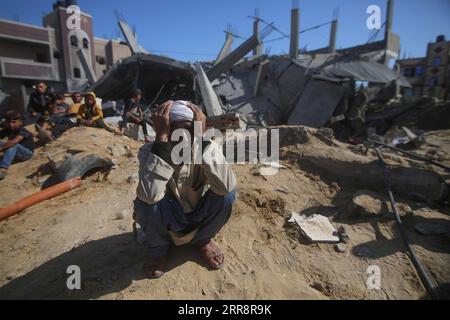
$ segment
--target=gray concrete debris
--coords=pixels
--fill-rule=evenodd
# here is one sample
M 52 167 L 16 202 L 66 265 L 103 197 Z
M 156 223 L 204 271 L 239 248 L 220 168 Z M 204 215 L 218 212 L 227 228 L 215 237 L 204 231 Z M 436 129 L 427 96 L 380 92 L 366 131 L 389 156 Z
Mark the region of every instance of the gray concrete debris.
M 237 48 L 234 50 L 207 72 L 208 77 L 211 81 L 215 79 L 233 67 L 235 63 L 242 59 L 244 56 L 255 48 L 261 43 L 257 36 L 253 35 Z
M 200 92 L 202 96 L 203 104 L 205 108 L 207 116 L 218 116 L 224 114 L 219 100 L 211 84 L 200 63 L 195 64 L 196 74 L 196 79 L 199 86 Z
M 127 179 L 127 183 L 132 184 L 133 184 L 137 183 L 139 178 L 137 174 L 134 174 L 130 176 Z
M 346 246 L 344 245 L 346 244 L 340 243 L 339 243 L 334 246 L 334 247 L 337 252 L 342 253 L 346 252 L 347 250 Z
M 353 94 L 347 92 L 349 85 L 355 81 L 369 81 L 379 87 L 372 86 L 375 96 L 384 89 L 395 89 L 394 95 L 399 86 L 410 87 L 408 80 L 382 63 L 385 59 L 386 43 L 369 44 L 344 50 L 335 50 L 336 21 L 333 22 L 329 46 L 323 50 L 318 50 L 301 54 L 295 48 L 298 37 L 293 37 L 294 44 L 291 48 L 291 55 L 269 56 L 257 54 L 250 58 L 244 57 L 261 45 L 261 40 L 273 30 L 273 25 L 266 26 L 261 32 L 257 32 L 230 53 L 234 36 L 228 32 L 223 47 L 215 61 L 197 63 L 194 68 L 191 64 L 146 53 L 139 44 L 130 27 L 121 20 L 119 25 L 133 53 L 131 57 L 124 59 L 112 67 L 89 89 L 105 100 L 114 100 L 127 99 L 133 89 L 138 88 L 143 91 L 143 100 L 152 104 L 147 107 L 151 110 L 167 100 L 189 100 L 205 106 L 205 112 L 209 116 L 217 116 L 225 113 L 236 112 L 245 116 L 250 126 L 273 126 L 287 124 L 320 127 L 347 119 L 346 108 L 341 108 Z M 296 29 L 298 12 L 294 8 L 292 26 Z
M 231 33 L 227 32 L 226 35 L 226 39 L 224 44 L 217 58 L 216 57 L 215 65 L 216 65 L 220 62 L 230 53 L 231 49 L 231 47 L 234 41 L 234 37 Z
M 343 95 L 344 91 L 341 86 L 327 82 L 314 80 L 309 83 L 300 98 L 288 121 L 288 125 L 302 125 L 312 127 L 320 127 L 325 125 L 330 119 Z

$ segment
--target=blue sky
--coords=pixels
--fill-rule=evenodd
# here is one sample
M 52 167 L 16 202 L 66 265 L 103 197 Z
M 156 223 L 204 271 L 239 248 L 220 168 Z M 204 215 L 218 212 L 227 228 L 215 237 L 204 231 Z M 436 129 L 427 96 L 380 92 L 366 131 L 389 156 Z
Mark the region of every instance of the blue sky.
M 252 20 L 247 16 L 254 15 L 255 9 L 259 9 L 261 18 L 273 23 L 287 35 L 290 31 L 290 10 L 292 6 L 291 0 L 177 0 L 94 0 L 78 0 L 80 7 L 94 17 L 94 34 L 99 37 L 115 38 L 119 36 L 117 24 L 113 11 L 116 9 L 122 13 L 128 23 L 136 28 L 140 44 L 149 51 L 158 54 L 164 54 L 177 59 L 194 61 L 214 59 L 223 44 L 225 28 L 229 22 L 241 36 L 248 37 L 252 32 Z M 426 44 L 435 39 L 438 34 L 443 34 L 450 40 L 450 0 L 395 0 L 395 6 L 393 30 L 401 36 L 402 49 L 408 57 L 425 56 Z M 366 10 L 370 4 L 380 5 L 384 22 L 386 0 L 300 0 L 300 30 L 308 28 L 331 20 L 334 8 L 339 8 L 339 28 L 337 42 L 337 48 L 365 43 L 373 33 L 366 28 L 367 15 Z M 41 25 L 43 14 L 50 11 L 54 0 L 16 0 L 3 2 L 0 18 L 20 21 L 26 23 Z M 324 27 L 300 35 L 300 47 L 306 46 L 311 49 L 327 46 L 329 34 L 329 26 Z M 289 39 L 267 43 L 265 47 L 271 47 L 271 54 L 277 54 L 289 51 Z M 281 34 L 274 32 L 265 39 L 278 38 Z M 236 46 L 243 41 L 238 39 L 233 45 Z M 380 32 L 377 39 L 381 39 L 384 32 Z

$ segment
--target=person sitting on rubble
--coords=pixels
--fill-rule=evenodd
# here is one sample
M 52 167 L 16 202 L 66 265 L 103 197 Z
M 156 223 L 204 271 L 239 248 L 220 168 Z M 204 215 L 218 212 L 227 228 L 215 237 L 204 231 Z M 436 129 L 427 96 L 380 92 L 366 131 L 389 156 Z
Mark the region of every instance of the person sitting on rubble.
M 156 133 L 156 140 L 142 147 L 139 156 L 140 165 L 137 197 L 134 203 L 134 219 L 141 227 L 148 245 L 150 258 L 143 269 L 149 278 L 158 278 L 163 275 L 170 245 L 173 243 L 178 246 L 190 243 L 199 249 L 210 268 L 217 270 L 224 265 L 224 256 L 221 250 L 212 240 L 229 219 L 236 194 L 236 179 L 218 144 L 212 141 L 200 141 L 194 137 L 194 121 L 201 123 L 201 131 L 205 131 L 206 117 L 198 107 L 190 103 L 182 101 L 167 101 L 153 114 L 152 119 Z M 172 149 L 178 142 L 171 142 L 172 133 L 178 129 L 184 129 L 184 139 L 192 142 L 192 150 L 201 150 L 202 159 L 198 159 L 195 151 L 191 155 L 191 164 L 183 162 L 178 165 L 173 163 Z
M 143 132 L 145 140 L 147 143 L 149 140 L 148 132 L 147 128 L 147 124 L 144 118 L 144 111 L 140 104 L 142 94 L 141 90 L 137 89 L 133 91 L 131 98 L 125 105 L 122 117 L 122 121 L 120 124 L 120 132 L 123 136 L 128 123 L 131 122 L 142 127 Z
M 45 108 L 42 114 L 38 119 L 43 116 L 48 116 L 56 114 L 57 106 L 56 98 L 54 99 L 50 99 L 47 103 Z
M 85 103 L 80 106 L 77 116 L 78 125 L 105 129 L 110 132 L 117 134 L 116 131 L 105 124 L 103 114 L 102 107 L 97 102 L 95 93 L 89 92 L 84 96 Z
M 41 116 L 47 111 L 47 107 L 50 101 L 55 100 L 55 95 L 51 87 L 47 86 L 45 82 L 41 81 L 36 84 L 33 91 L 30 96 L 29 103 L 27 109 L 28 112 L 31 116 L 29 123 L 33 123 Z
M 61 94 L 57 94 L 55 98 L 56 105 L 53 113 L 58 114 L 63 114 L 63 115 L 68 113 L 69 106 L 65 101 L 65 96 Z
M 7 112 L 5 116 L 6 122 L 6 128 L 0 131 L 0 140 L 7 138 L 6 141 L 0 141 L 0 180 L 3 180 L 6 176 L 8 169 L 14 161 L 25 161 L 31 158 L 34 152 L 34 140 L 33 136 L 23 125 L 23 117 L 19 112 L 12 110 Z
M 80 92 L 74 92 L 73 94 L 72 92 L 71 98 L 73 102 L 74 103 L 70 105 L 68 110 L 67 113 L 72 116 L 76 116 L 78 114 L 80 107 L 82 104 L 82 96 Z

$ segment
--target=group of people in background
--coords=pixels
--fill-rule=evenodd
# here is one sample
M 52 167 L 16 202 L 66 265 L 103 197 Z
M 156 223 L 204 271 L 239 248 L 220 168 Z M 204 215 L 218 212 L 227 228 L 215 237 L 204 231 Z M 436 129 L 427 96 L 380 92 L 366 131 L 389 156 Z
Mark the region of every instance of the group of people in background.
M 126 104 L 124 109 L 123 118 L 118 131 L 109 127 L 105 122 L 101 104 L 98 103 L 95 93 L 91 92 L 84 94 L 77 92 L 72 93 L 71 98 L 73 103 L 70 105 L 66 103 L 65 95 L 55 93 L 45 82 L 39 82 L 35 86 L 30 98 L 27 110 L 27 115 L 23 115 L 17 111 L 13 110 L 8 111 L 4 116 L 5 121 L 1 124 L 0 131 L 0 180 L 5 179 L 8 169 L 12 163 L 26 161 L 33 156 L 36 138 L 41 145 L 54 141 L 66 131 L 75 126 L 85 126 L 105 129 L 115 134 L 122 135 L 129 122 L 142 126 L 146 142 L 148 140 L 148 134 L 143 111 L 139 103 L 143 94 L 138 90 L 134 91 L 131 98 Z M 35 124 L 36 132 L 34 135 L 24 127 Z

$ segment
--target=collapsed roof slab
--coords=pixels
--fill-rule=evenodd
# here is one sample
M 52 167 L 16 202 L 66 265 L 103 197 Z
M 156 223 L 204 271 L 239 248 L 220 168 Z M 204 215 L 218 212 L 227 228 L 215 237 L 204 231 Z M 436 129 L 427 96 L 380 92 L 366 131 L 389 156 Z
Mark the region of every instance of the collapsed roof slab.
M 106 72 L 94 85 L 91 89 L 101 98 L 105 100 L 117 100 L 129 98 L 132 92 L 136 87 L 143 91 L 143 96 L 145 101 L 152 101 L 157 97 L 155 104 L 159 104 L 167 100 L 180 98 L 194 101 L 195 97 L 193 88 L 195 72 L 189 64 L 160 56 L 148 54 L 149 55 L 134 55 L 123 60 L 117 63 Z
M 344 88 L 341 86 L 330 82 L 313 80 L 308 83 L 288 121 L 288 125 L 302 125 L 317 128 L 324 126 L 329 121 L 344 93 Z
M 370 61 L 366 61 L 356 60 L 357 61 L 343 62 L 339 62 L 329 65 L 324 68 L 322 73 L 327 76 L 342 78 L 348 78 L 359 81 L 366 81 L 376 83 L 382 83 L 386 84 L 395 81 L 401 86 L 407 87 L 411 87 L 410 83 L 400 74 L 382 64 Z

